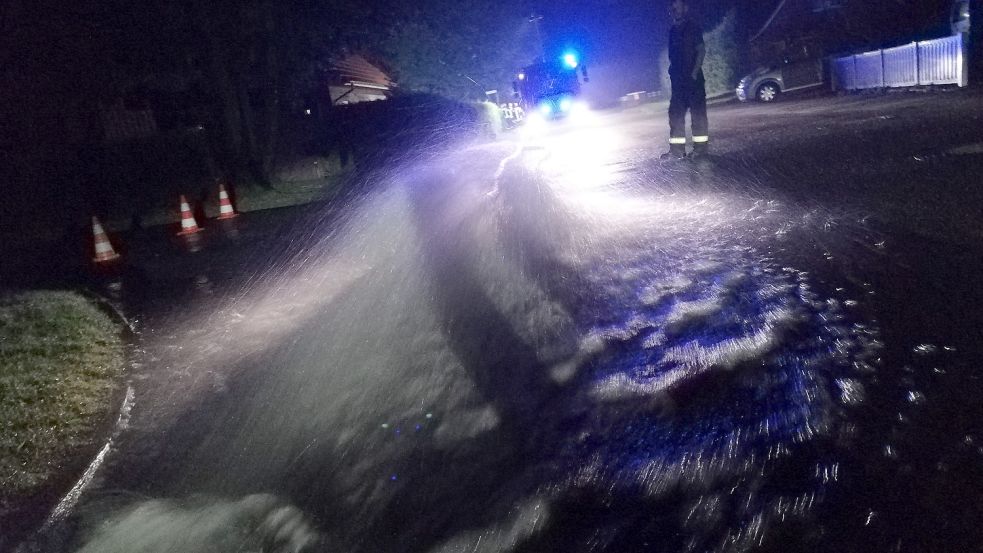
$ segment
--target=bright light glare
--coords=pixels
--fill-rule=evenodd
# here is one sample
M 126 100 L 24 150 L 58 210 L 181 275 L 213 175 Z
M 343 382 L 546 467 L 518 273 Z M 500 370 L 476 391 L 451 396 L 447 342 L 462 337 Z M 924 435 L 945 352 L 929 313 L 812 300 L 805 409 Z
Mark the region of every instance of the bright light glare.
M 570 120 L 580 126 L 587 124 L 592 123 L 595 117 L 595 114 L 591 112 L 587 103 L 580 101 L 571 102 L 571 106 L 569 110 L 569 116 Z
M 528 116 L 527 116 L 522 127 L 522 134 L 527 137 L 532 137 L 540 135 L 546 131 L 547 125 L 546 118 L 537 112 L 533 112 Z
M 548 103 L 543 103 L 538 106 L 538 111 L 541 115 L 546 116 L 551 115 L 553 110 L 552 106 Z
M 718 201 L 705 205 L 706 197 L 683 198 L 642 195 L 612 185 L 627 177 L 612 168 L 612 161 L 621 158 L 625 144 L 624 137 L 615 129 L 604 127 L 583 127 L 579 124 L 563 133 L 545 134 L 537 139 L 542 151 L 532 150 L 526 153 L 534 168 L 545 176 L 559 198 L 577 214 L 588 217 L 597 224 L 592 226 L 602 238 L 607 231 L 616 236 L 630 228 L 643 228 L 656 222 L 686 219 L 712 223 L 722 219 L 723 215 L 716 213 L 727 205 Z M 584 110 L 589 118 L 601 115 Z
M 562 98 L 559 102 L 559 110 L 565 113 L 570 112 L 572 107 L 574 103 L 571 98 Z
M 517 76 L 520 81 L 525 79 L 526 75 L 524 74 L 526 73 L 520 72 Z
M 578 62 L 577 57 L 574 53 L 566 53 L 563 57 L 563 61 L 569 68 L 574 69 L 578 66 Z

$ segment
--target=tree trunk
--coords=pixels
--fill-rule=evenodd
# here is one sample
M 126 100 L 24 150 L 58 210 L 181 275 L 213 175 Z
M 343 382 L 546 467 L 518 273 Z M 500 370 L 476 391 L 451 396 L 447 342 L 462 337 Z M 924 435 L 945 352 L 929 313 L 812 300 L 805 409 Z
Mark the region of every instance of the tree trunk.
M 219 163 L 228 175 L 236 176 L 241 162 L 243 137 L 241 133 L 242 125 L 237 87 L 229 70 L 230 53 L 226 44 L 222 37 L 221 29 L 215 28 L 220 24 L 205 13 L 199 12 L 199 20 L 202 25 L 202 30 L 208 40 L 208 71 L 205 77 L 213 91 L 218 102 L 216 109 L 222 127 L 212 136 L 219 146 Z
M 242 136 L 244 140 L 244 150 L 241 159 L 244 165 L 258 182 L 262 184 L 267 184 L 267 179 L 261 167 L 256 125 L 251 101 L 250 99 L 248 77 L 240 76 L 237 85 L 237 94 L 242 130 Z
M 266 110 L 265 131 L 265 139 L 261 146 L 261 165 L 263 173 L 268 177 L 272 177 L 276 151 L 278 145 L 280 109 L 279 100 L 279 65 L 277 61 L 277 51 L 275 38 L 276 28 L 273 12 L 272 2 L 267 2 L 264 9 L 265 51 L 264 67 L 266 79 L 264 106 Z

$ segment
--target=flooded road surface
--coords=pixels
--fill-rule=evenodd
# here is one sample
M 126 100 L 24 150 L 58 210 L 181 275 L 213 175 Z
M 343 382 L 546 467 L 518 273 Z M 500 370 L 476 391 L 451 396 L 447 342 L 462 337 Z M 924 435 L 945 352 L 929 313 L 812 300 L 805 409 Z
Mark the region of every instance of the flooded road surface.
M 971 282 L 980 258 L 903 234 L 850 212 L 779 195 L 738 158 L 665 165 L 625 115 L 613 114 L 494 144 L 464 147 L 433 161 L 391 168 L 374 176 L 369 191 L 270 239 L 245 266 L 217 278 L 204 269 L 182 308 L 147 305 L 131 425 L 73 514 L 39 540 L 39 549 L 89 552 L 226 551 L 616 552 L 637 551 L 891 551 L 972 550 L 979 548 L 983 471 L 976 291 Z

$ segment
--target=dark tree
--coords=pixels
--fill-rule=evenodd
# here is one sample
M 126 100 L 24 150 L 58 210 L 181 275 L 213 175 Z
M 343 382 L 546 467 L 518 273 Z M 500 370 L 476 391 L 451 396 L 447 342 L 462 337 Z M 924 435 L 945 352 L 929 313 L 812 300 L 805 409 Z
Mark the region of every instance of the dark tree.
M 387 24 L 386 38 L 378 45 L 380 54 L 389 61 L 402 88 L 436 93 L 460 99 L 483 98 L 485 90 L 502 88 L 508 85 L 512 72 L 536 54 L 534 43 L 534 29 L 518 4 L 491 0 L 475 0 L 465 5 L 453 0 L 431 0 L 427 2 L 401 4 Z

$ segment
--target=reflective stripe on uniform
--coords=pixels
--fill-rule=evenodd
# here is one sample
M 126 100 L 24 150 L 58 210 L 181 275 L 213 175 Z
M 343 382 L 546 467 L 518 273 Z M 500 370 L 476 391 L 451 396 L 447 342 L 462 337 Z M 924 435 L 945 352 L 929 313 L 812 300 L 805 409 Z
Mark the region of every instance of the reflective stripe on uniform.
M 673 145 L 674 144 L 680 144 L 685 145 L 686 143 L 686 138 L 684 137 L 671 137 L 669 140 L 669 144 Z
M 707 143 L 709 140 L 709 136 L 693 136 L 693 142 L 696 143 Z

